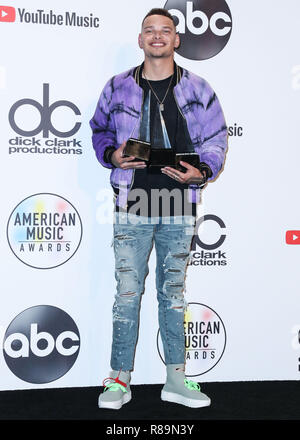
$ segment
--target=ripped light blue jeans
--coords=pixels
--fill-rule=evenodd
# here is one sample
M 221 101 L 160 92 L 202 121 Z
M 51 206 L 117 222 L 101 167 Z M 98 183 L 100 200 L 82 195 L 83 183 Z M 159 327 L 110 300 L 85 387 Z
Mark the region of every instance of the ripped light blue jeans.
M 113 335 L 111 359 L 111 368 L 115 370 L 133 370 L 135 347 L 137 341 L 141 295 L 144 291 L 145 279 L 148 273 L 148 261 L 154 241 L 156 252 L 156 288 L 157 292 L 159 325 L 166 364 L 180 364 L 185 362 L 184 315 L 186 304 L 184 297 L 185 283 L 185 273 L 190 253 L 191 243 L 196 221 L 194 216 L 157 217 L 142 217 L 131 214 L 115 212 L 114 230 L 115 276 L 117 283 L 117 290 L 113 307 Z

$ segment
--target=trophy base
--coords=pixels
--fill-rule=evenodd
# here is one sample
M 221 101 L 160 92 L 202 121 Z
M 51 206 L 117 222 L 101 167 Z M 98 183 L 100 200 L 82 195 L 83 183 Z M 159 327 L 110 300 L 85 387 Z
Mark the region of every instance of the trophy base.
M 149 162 L 150 156 L 151 147 L 150 143 L 130 138 L 127 142 L 125 147 L 123 151 L 123 157 L 125 157 L 134 156 L 136 161 L 142 161 Z

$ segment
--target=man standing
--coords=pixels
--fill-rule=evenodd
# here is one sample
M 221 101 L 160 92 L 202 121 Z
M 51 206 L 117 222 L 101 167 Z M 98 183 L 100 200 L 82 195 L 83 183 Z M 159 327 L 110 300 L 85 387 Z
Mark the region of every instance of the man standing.
M 217 176 L 223 165 L 227 143 L 227 130 L 221 107 L 214 92 L 205 80 L 174 63 L 174 50 L 181 44 L 172 17 L 166 9 L 155 8 L 144 17 L 138 43 L 145 55 L 143 64 L 111 78 L 103 89 L 94 115 L 90 122 L 93 133 L 92 140 L 97 158 L 104 167 L 111 169 L 110 181 L 113 187 L 115 204 L 114 228 L 115 275 L 117 282 L 117 291 L 113 308 L 113 334 L 111 360 L 112 375 L 104 384 L 105 388 L 99 397 L 99 407 L 117 409 L 131 400 L 130 373 L 133 368 L 138 329 L 140 300 L 148 270 L 148 259 L 154 241 L 156 252 L 156 283 L 160 329 L 165 359 L 167 378 L 161 394 L 161 399 L 193 407 L 210 406 L 210 398 L 201 392 L 198 384 L 185 378 L 184 314 L 186 305 L 184 298 L 185 276 L 196 219 L 196 206 L 199 202 L 202 187 Z M 185 154 L 196 153 L 201 161 L 196 167 L 185 161 L 180 161 L 181 168 L 173 166 L 149 167 L 146 162 L 123 152 L 129 138 L 137 139 L 151 145 L 151 153 L 171 152 Z

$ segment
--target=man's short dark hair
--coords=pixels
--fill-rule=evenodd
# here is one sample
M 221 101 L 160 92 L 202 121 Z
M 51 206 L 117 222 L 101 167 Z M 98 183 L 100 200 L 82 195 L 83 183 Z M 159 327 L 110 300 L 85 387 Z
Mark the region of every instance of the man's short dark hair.
M 142 27 L 146 18 L 153 15 L 161 15 L 169 18 L 173 23 L 176 28 L 175 23 L 172 16 L 167 9 L 161 8 L 152 8 L 144 18 L 142 22 Z

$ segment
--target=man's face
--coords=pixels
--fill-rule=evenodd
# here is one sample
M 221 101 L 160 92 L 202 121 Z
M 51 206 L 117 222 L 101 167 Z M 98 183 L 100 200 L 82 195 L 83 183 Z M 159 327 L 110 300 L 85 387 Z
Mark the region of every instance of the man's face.
M 178 47 L 180 43 L 179 36 L 176 32 L 175 26 L 169 18 L 161 15 L 151 15 L 145 19 L 138 40 L 140 48 L 144 50 L 145 56 L 152 58 L 164 58 L 173 56 L 174 49 Z

